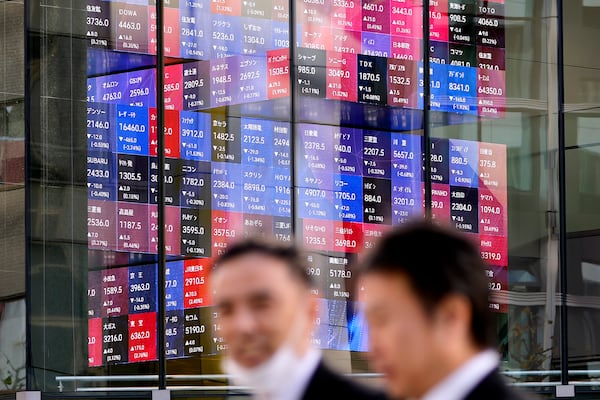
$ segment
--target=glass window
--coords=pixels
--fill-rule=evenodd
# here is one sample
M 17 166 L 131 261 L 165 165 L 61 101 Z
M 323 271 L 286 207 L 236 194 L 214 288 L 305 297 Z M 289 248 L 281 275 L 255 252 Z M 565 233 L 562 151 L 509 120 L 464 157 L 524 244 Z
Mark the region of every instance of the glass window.
M 597 34 L 599 29 L 594 20 L 600 13 L 597 2 L 584 1 L 570 7 L 565 4 L 563 8 L 565 24 L 564 38 L 565 66 L 565 115 L 566 167 L 567 250 L 568 316 L 568 363 L 570 380 L 577 382 L 588 382 L 597 378 L 599 372 L 600 340 L 595 330 L 600 317 L 596 304 L 598 300 L 598 287 L 597 272 L 600 259 L 596 251 L 599 239 L 600 213 L 597 206 L 600 195 L 600 187 L 597 180 L 600 155 L 599 107 L 600 83 L 600 60 L 591 46 L 580 41 Z M 583 386 L 582 391 L 590 387 Z
M 24 128 L 23 33 L 23 2 L 2 3 L 0 5 L 0 18 L 4 28 L 0 31 L 0 52 L 5 56 L 0 61 L 0 250 L 4 256 L 0 261 L 0 299 L 23 295 L 25 291 L 24 232 L 24 163 L 25 159 Z
M 431 211 L 434 219 L 466 233 L 480 246 L 488 274 L 504 372 L 517 384 L 530 385 L 534 381 L 556 382 L 560 377 L 560 323 L 557 311 L 558 259 L 557 108 L 557 11 L 552 0 L 429 0 L 429 24 L 423 28 L 423 3 L 416 0 L 258 0 L 254 1 L 164 0 L 164 26 L 158 26 L 154 0 L 88 0 L 69 6 L 48 0 L 31 3 L 28 16 L 28 105 L 11 99 L 0 113 L 1 126 L 17 126 L 25 108 L 29 111 L 30 159 L 29 191 L 31 299 L 31 363 L 27 371 L 33 387 L 46 391 L 146 390 L 157 386 L 160 357 L 165 356 L 169 384 L 180 388 L 226 385 L 219 365 L 226 346 L 215 323 L 209 288 L 211 261 L 232 241 L 248 235 L 265 235 L 289 242 L 296 238 L 311 252 L 309 273 L 317 278 L 321 309 L 312 341 L 338 369 L 351 373 L 366 372 L 367 333 L 354 274 L 356 261 L 386 230 Z M 569 195 L 570 232 L 593 231 L 596 212 L 595 116 L 593 74 L 588 58 L 575 56 L 585 73 L 567 70 L 567 81 L 584 79 L 578 90 L 568 91 L 570 185 L 578 185 Z M 599 262 L 592 252 L 572 261 L 582 289 L 574 295 L 589 296 L 596 288 Z M 574 326 L 584 336 L 581 356 L 593 345 L 593 312 L 573 302 Z M 584 2 L 582 14 L 570 8 L 565 21 L 577 18 L 578 29 L 593 29 L 594 5 Z M 159 252 L 159 232 L 164 233 L 165 300 L 157 297 L 163 280 Z M 163 60 L 157 64 L 158 31 L 164 34 Z M 165 197 L 158 196 L 159 169 L 164 171 Z M 585 43 L 568 30 L 568 40 Z M 157 94 L 164 97 L 164 109 L 160 109 Z M 7 127 L 0 137 L 13 138 Z M 425 174 L 424 159 L 432 166 Z
M 26 376 L 25 363 L 25 299 L 0 302 L 0 336 L 2 339 L 0 342 L 0 390 L 16 391 L 24 389 Z
M 482 257 L 488 266 L 487 272 L 493 297 L 490 307 L 495 312 L 503 370 L 515 383 L 559 379 L 551 370 L 556 369 L 558 331 L 556 303 L 546 300 L 556 293 L 558 255 L 556 235 L 547 211 L 554 217 L 558 208 L 556 183 L 557 171 L 548 161 L 556 149 L 557 122 L 551 99 L 556 97 L 555 70 L 548 53 L 556 37 L 551 35 L 556 20 L 545 18 L 553 12 L 550 1 L 520 2 L 475 2 L 450 0 L 448 49 L 432 37 L 432 49 L 444 48 L 432 55 L 431 96 L 432 120 L 431 124 L 432 200 L 433 217 L 442 222 L 450 221 L 451 225 L 464 232 L 480 244 Z M 465 49 L 472 49 L 476 57 L 470 66 L 456 57 Z M 450 58 L 438 58 L 438 53 Z
M 85 94 L 86 64 L 85 31 L 83 9 L 68 8 L 63 2 L 44 1 L 30 3 L 27 8 L 26 23 L 27 75 L 25 81 L 28 96 L 26 126 L 28 137 L 28 175 L 27 179 L 28 209 L 27 245 L 29 276 L 28 296 L 30 307 L 28 314 L 29 338 L 27 377 L 30 388 L 42 390 L 57 391 L 59 386 L 56 375 L 80 375 L 87 348 L 85 316 L 87 281 L 86 211 Z
M 0 2 L 0 61 L 0 252 L 1 256 L 0 261 L 0 391 L 16 391 L 25 387 L 25 283 L 25 189 L 24 98 L 24 57 L 23 44 L 24 6 L 22 0 L 12 2 Z
M 30 180 L 32 196 L 32 327 L 33 340 L 31 375 L 37 387 L 49 391 L 85 391 L 134 386 L 141 390 L 157 386 L 158 356 L 164 351 L 170 383 L 181 386 L 224 386 L 219 365 L 224 346 L 214 323 L 208 284 L 211 258 L 221 253 L 230 241 L 253 233 L 290 241 L 292 232 L 291 148 L 289 62 L 289 4 L 269 1 L 212 3 L 206 0 L 164 1 L 164 26 L 158 28 L 155 2 L 88 0 L 73 9 L 44 3 L 32 5 L 30 16 L 31 64 L 42 71 L 32 82 L 32 153 L 41 155 Z M 159 333 L 158 269 L 158 230 L 165 232 L 166 271 L 165 330 Z M 157 110 L 157 30 L 164 31 L 164 110 Z M 165 162 L 161 165 L 157 141 L 159 115 L 164 116 Z M 165 199 L 158 199 L 158 170 L 165 168 Z M 159 226 L 158 217 L 164 204 L 165 225 Z M 166 348 L 157 348 L 159 334 L 165 338 Z

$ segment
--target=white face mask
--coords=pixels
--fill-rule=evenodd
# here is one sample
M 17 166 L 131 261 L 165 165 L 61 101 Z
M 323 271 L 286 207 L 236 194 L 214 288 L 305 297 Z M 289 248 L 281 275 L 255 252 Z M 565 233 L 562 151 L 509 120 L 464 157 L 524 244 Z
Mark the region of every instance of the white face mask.
M 302 314 L 299 314 L 295 319 L 288 338 L 283 343 L 273 354 L 270 358 L 258 366 L 250 368 L 244 367 L 240 365 L 230 357 L 226 356 L 223 361 L 223 369 L 227 374 L 232 376 L 232 381 L 235 385 L 249 387 L 253 392 L 260 393 L 270 393 L 277 392 L 279 388 L 284 388 L 292 375 L 301 358 L 296 352 L 294 348 L 294 344 L 301 337 L 305 335 L 305 322 L 301 319 Z
M 227 374 L 232 375 L 232 380 L 235 385 L 249 387 L 255 392 L 260 393 L 271 393 L 277 391 L 278 387 L 283 386 L 293 371 L 299 360 L 299 358 L 290 344 L 284 343 L 270 358 L 258 366 L 251 368 L 247 368 L 240 365 L 229 357 L 225 358 L 223 365 L 224 369 Z

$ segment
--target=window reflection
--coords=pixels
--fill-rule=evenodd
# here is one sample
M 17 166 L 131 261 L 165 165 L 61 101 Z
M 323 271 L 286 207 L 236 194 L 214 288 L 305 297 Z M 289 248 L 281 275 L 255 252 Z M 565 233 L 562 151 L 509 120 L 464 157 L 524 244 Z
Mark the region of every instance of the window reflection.
M 20 183 L 24 183 L 24 162 L 25 158 L 24 131 L 24 102 L 21 100 L 15 100 L 4 103 L 0 103 L 0 185 Z
M 0 391 L 5 390 L 13 391 L 20 390 L 25 388 L 25 313 L 25 300 L 21 299 L 13 301 L 0 302 Z

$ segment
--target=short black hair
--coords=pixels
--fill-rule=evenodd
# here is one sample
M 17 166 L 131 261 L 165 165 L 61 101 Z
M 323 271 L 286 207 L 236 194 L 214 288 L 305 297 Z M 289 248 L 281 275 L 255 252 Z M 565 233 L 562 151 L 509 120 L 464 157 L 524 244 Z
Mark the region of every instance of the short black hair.
M 218 270 L 222 264 L 233 259 L 250 254 L 260 254 L 282 261 L 287 267 L 293 278 L 298 279 L 301 283 L 309 288 L 313 285 L 312 279 L 308 273 L 308 264 L 307 257 L 299 247 L 290 242 L 277 241 L 273 239 L 265 238 L 257 236 L 251 236 L 241 240 L 231 243 L 221 255 L 214 261 L 213 270 Z
M 424 221 L 417 221 L 399 227 L 387 232 L 376 245 L 372 252 L 366 256 L 362 264 L 361 273 L 366 274 L 373 273 L 400 274 L 405 276 L 426 311 L 431 313 L 447 295 L 458 294 L 466 297 L 470 302 L 472 314 L 471 327 L 472 340 L 481 348 L 494 347 L 496 343 L 495 328 L 492 323 L 492 315 L 489 309 L 489 284 L 484 265 L 477 247 L 471 240 L 455 231 Z

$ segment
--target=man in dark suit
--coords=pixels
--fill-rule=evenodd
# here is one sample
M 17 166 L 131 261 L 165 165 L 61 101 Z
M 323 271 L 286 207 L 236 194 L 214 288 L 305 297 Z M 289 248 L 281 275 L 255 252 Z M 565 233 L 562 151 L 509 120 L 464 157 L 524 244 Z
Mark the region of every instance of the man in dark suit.
M 489 290 L 485 269 L 477 248 L 471 241 L 457 233 L 426 222 L 418 222 L 388 232 L 364 261 L 359 287 L 365 299 L 365 312 L 369 330 L 369 357 L 375 370 L 383 373 L 388 393 L 392 397 L 426 400 L 516 400 L 524 398 L 505 383 L 497 371 L 499 359 L 493 348 L 495 344 L 495 334 L 488 303 Z
M 227 345 L 227 353 L 223 364 L 225 372 L 232 376 L 234 384 L 249 387 L 255 398 L 272 400 L 371 399 L 380 398 L 378 394 L 338 375 L 326 367 L 322 360 L 320 351 L 311 346 L 311 334 L 317 313 L 317 300 L 311 292 L 311 280 L 307 273 L 306 262 L 297 248 L 292 245 L 255 239 L 248 239 L 231 245 L 223 255 L 217 259 L 210 278 L 213 291 L 213 301 L 216 307 L 218 328 Z

